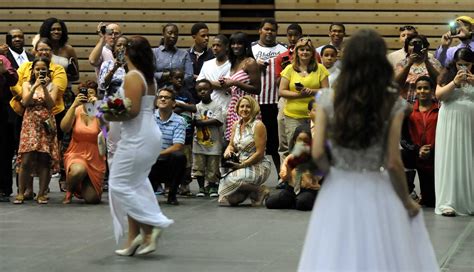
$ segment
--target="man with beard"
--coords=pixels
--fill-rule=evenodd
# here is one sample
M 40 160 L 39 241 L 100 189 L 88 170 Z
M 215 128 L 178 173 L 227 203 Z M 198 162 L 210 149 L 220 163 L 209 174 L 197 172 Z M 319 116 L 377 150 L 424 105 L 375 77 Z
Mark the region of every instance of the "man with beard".
M 279 172 L 280 164 L 280 157 L 278 151 L 278 127 L 277 123 L 278 107 L 278 91 L 277 80 L 275 76 L 275 57 L 281 53 L 286 51 L 287 49 L 283 44 L 276 42 L 276 38 L 278 27 L 277 22 L 272 18 L 264 18 L 261 22 L 259 30 L 259 40 L 252 43 L 252 53 L 259 66 L 261 73 L 261 91 L 257 98 L 257 100 L 260 106 L 262 120 L 267 130 L 266 153 L 272 156 L 277 172 Z
M 99 75 L 100 67 L 103 62 L 110 60 L 114 60 L 113 51 L 114 46 L 117 40 L 122 34 L 121 29 L 119 25 L 115 23 L 105 24 L 101 22 L 97 28 L 97 34 L 99 35 L 99 39 L 96 45 L 91 52 L 89 56 L 89 62 L 95 69 L 97 76 Z
M 439 60 L 441 64 L 445 67 L 451 63 L 453 59 L 455 53 L 458 49 L 466 47 L 471 48 L 469 49 L 474 50 L 474 37 L 473 33 L 474 19 L 468 16 L 461 16 L 455 19 L 457 34 L 453 36 L 450 31 L 442 35 L 442 43 L 440 47 L 436 50 L 435 54 L 435 58 Z M 461 41 L 458 45 L 451 47 L 450 46 L 454 38 L 457 38 Z

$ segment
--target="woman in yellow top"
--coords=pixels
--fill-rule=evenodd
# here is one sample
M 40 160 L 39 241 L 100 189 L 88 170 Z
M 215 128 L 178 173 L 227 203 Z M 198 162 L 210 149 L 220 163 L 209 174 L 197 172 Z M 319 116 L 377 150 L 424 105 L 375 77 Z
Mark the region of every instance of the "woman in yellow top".
M 295 47 L 295 56 L 292 61 L 281 73 L 281 79 L 279 89 L 279 95 L 287 100 L 284 110 L 285 135 L 287 138 L 287 142 L 289 142 L 296 128 L 304 123 L 309 125 L 310 119 L 308 108 L 308 104 L 319 91 L 320 89 L 329 87 L 328 77 L 329 73 L 325 67 L 321 64 L 317 63 L 315 56 L 315 49 L 310 39 L 306 38 L 300 38 Z

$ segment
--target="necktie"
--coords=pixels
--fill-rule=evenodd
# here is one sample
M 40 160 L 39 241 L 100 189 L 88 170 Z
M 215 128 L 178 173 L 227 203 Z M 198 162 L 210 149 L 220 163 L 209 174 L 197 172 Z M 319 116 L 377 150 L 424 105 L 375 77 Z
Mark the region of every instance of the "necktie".
M 21 55 L 19 55 L 17 60 L 18 60 L 19 67 L 21 64 L 23 64 L 24 60 L 25 61 L 23 56 Z

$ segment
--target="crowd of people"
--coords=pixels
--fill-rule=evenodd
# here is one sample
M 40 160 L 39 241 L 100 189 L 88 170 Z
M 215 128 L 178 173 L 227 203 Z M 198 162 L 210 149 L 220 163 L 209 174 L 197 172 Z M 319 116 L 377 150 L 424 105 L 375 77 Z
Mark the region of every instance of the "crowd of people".
M 59 174 L 60 187 L 65 193 L 63 204 L 71 203 L 75 197 L 91 204 L 100 203 L 104 189 L 108 190 L 116 237 L 120 237 L 128 219 L 129 234 L 125 249 L 115 252 L 120 255 L 147 254 L 155 249 L 154 241 L 172 221 L 162 214 L 154 195 L 166 195 L 168 204 L 179 205 L 178 195 L 216 198 L 220 206 L 236 206 L 249 199 L 253 206 L 265 206 L 270 209 L 312 210 L 316 200 L 316 210 L 328 216 L 314 217 L 311 223 L 319 227 L 324 220 L 333 221 L 330 213 L 340 205 L 328 199 L 339 191 L 367 188 L 361 195 L 369 194 L 372 182 L 386 169 L 394 186 L 372 194 L 389 194 L 402 200 L 394 214 L 404 207 L 412 217 L 416 215 L 420 205 L 434 207 L 437 214 L 448 216 L 474 215 L 474 20 L 466 15 L 455 18 L 455 29 L 442 35 L 442 42 L 431 55 L 429 40 L 413 26 L 400 27 L 401 49 L 388 54 L 383 40 L 373 31 L 358 32 L 349 42 L 345 42 L 346 30 L 342 23 L 334 23 L 329 26 L 329 42 L 318 47 L 304 35 L 300 24 L 290 24 L 287 29 L 288 44 L 276 42 L 278 23 L 272 18 L 263 18 L 258 29 L 259 39 L 252 42 L 244 32 L 236 32 L 229 37 L 220 34 L 211 38 L 206 23 L 195 23 L 190 31 L 195 43 L 187 50 L 178 48 L 179 27 L 171 22 L 163 27 L 161 44 L 154 48 L 141 36 L 129 37 L 123 34 L 119 23 L 100 23 L 97 27 L 98 42 L 89 55 L 89 63 L 96 69 L 97 81 L 80 82 L 76 91 L 72 84 L 79 79 L 78 59 L 73 46 L 68 43 L 68 32 L 65 22 L 56 18 L 46 19 L 40 27 L 31 52 L 25 50 L 23 31 L 15 27 L 7 33 L 6 44 L 0 46 L 0 62 L 1 140 L 0 201 L 21 204 L 34 198 L 39 205 L 48 203 L 49 183 L 53 174 Z M 110 96 L 129 98 L 132 103 L 127 116 L 99 115 L 91 108 Z M 273 166 L 279 175 L 278 185 L 274 193 L 265 185 Z M 323 230 L 319 233 L 310 233 L 308 240 L 331 239 Z M 13 198 L 12 159 L 14 163 L 18 190 Z M 189 184 L 196 179 L 200 190 L 192 193 Z M 420 195 L 416 194 L 414 182 L 417 173 L 420 183 Z M 39 177 L 39 191 L 33 191 L 33 177 Z M 313 265 L 303 254 L 302 267 Z M 360 211 L 365 214 L 371 207 L 363 206 Z M 352 182 L 336 183 L 344 178 Z M 451 46 L 454 39 L 460 42 L 455 46 Z M 313 252 L 310 245 L 304 251 Z M 349 198 L 343 202 L 357 201 Z

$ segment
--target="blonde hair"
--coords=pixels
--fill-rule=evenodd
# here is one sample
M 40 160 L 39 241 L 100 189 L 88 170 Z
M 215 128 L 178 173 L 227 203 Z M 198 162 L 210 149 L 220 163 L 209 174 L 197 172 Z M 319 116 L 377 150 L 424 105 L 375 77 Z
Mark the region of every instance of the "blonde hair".
M 317 71 L 318 67 L 318 64 L 315 57 L 316 51 L 310 39 L 306 37 L 304 38 L 300 38 L 296 44 L 294 50 L 294 56 L 292 62 L 292 66 L 294 70 L 298 72 L 302 72 L 300 68 L 301 63 L 298 54 L 298 50 L 299 48 L 308 47 L 312 53 L 312 55 L 309 63 L 307 67 L 307 72 L 309 73 Z
M 257 117 L 260 112 L 260 108 L 259 105 L 255 99 L 255 98 L 249 95 L 244 95 L 246 96 L 241 97 L 238 101 L 235 108 L 238 115 L 238 109 L 240 105 L 243 100 L 247 100 L 249 102 L 251 110 L 250 114 L 252 122 Z

